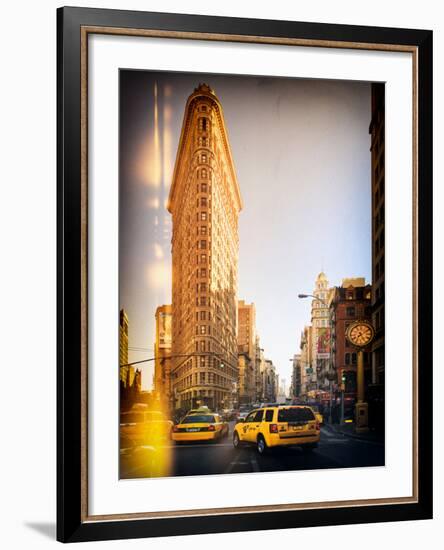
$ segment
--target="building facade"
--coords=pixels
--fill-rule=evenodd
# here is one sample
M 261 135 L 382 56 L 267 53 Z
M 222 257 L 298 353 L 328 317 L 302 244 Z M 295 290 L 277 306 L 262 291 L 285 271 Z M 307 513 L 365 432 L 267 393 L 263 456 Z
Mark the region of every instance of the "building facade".
M 371 322 L 372 311 L 371 307 L 372 297 L 372 290 L 371 285 L 365 283 L 365 278 L 350 278 L 342 280 L 342 286 L 333 288 L 333 298 L 331 302 L 332 336 L 332 356 L 333 366 L 337 374 L 337 384 L 341 385 L 343 375 L 345 379 L 344 386 L 345 396 L 354 399 L 356 395 L 357 349 L 348 342 L 345 335 L 350 324 L 358 320 L 363 320 Z M 371 346 L 364 350 L 364 364 L 366 388 L 371 382 Z
M 172 336 L 172 305 L 163 305 L 158 307 L 155 314 L 156 324 L 156 339 L 154 344 L 155 358 L 154 381 L 154 388 L 158 397 L 166 406 L 174 408 L 171 378 L 171 358 Z
M 313 349 L 312 342 L 312 334 L 313 330 L 311 325 L 306 325 L 301 335 L 300 346 L 301 381 L 301 396 L 306 398 L 307 392 L 316 390 L 316 373 L 313 368 L 312 353 Z
M 134 380 L 135 372 L 134 368 L 128 364 L 129 362 L 129 355 L 128 351 L 129 345 L 129 321 L 128 316 L 125 310 L 121 308 L 119 316 L 119 372 L 120 384 L 125 388 L 132 386 Z
M 290 395 L 291 398 L 297 398 L 301 397 L 302 393 L 302 388 L 303 370 L 301 360 L 301 354 L 295 354 L 293 357 L 291 382 Z
M 271 360 L 265 359 L 263 363 L 261 374 L 262 380 L 262 389 L 261 402 L 275 402 L 277 396 L 276 373 L 276 369 Z
M 187 100 L 167 209 L 172 215 L 172 382 L 178 408 L 185 409 L 201 404 L 216 408 L 229 406 L 237 389 L 238 379 L 237 319 L 238 217 L 242 204 L 221 105 L 213 90 L 208 85 L 199 85 Z
M 385 334 L 385 309 L 384 305 L 385 297 L 385 89 L 384 84 L 372 84 L 372 117 L 369 131 L 371 135 L 372 201 L 372 282 L 373 286 L 372 305 L 372 323 L 375 330 L 375 337 L 372 347 L 372 370 L 373 384 L 383 386 L 385 375 L 385 348 L 384 344 Z
M 327 378 L 330 367 L 330 358 L 331 354 L 330 347 L 330 339 L 331 329 L 329 305 L 330 295 L 329 283 L 325 273 L 321 272 L 316 279 L 313 294 L 316 298 L 312 300 L 311 316 L 312 332 L 312 362 L 313 374 L 316 374 L 317 389 L 329 389 L 329 382 Z
M 238 383 L 239 399 L 239 404 L 247 404 L 255 401 L 256 393 L 256 368 L 255 364 L 256 354 L 256 320 L 255 307 L 254 303 L 248 305 L 242 300 L 238 302 L 238 333 L 237 337 L 238 347 L 239 385 Z
M 255 372 L 255 396 L 254 400 L 257 404 L 261 401 L 263 393 L 263 378 L 262 373 L 264 370 L 265 366 L 264 349 L 262 349 L 260 343 L 260 339 L 258 335 L 256 335 L 255 348 L 255 366 L 254 364 Z

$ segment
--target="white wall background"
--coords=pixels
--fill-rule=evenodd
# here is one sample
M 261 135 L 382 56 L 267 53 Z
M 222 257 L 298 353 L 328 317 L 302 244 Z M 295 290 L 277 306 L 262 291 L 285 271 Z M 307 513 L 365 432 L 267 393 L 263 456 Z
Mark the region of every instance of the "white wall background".
M 1 257 L 0 286 L 2 360 L 1 409 L 0 424 L 2 428 L 0 504 L 0 544 L 7 549 L 24 548 L 43 549 L 55 545 L 55 382 L 56 378 L 55 357 L 55 267 L 56 85 L 56 7 L 63 4 L 54 1 L 38 2 L 23 1 L 2 5 L 0 112 L 1 177 L 0 220 Z M 439 98 L 444 98 L 443 59 L 444 19 L 437 3 L 431 0 L 395 2 L 380 0 L 364 3 L 348 0 L 316 0 L 298 3 L 285 0 L 268 2 L 225 0 L 221 5 L 200 0 L 106 1 L 84 2 L 77 0 L 75 5 L 216 15 L 434 29 L 435 183 L 444 180 L 442 157 L 443 143 L 443 108 Z M 444 533 L 442 476 L 443 445 L 440 418 L 443 412 L 436 405 L 435 470 L 435 521 L 349 526 L 156 539 L 147 542 L 153 548 L 175 548 L 180 546 L 183 550 L 210 545 L 217 548 L 238 547 L 242 545 L 317 547 L 334 549 L 357 544 L 364 550 L 393 545 L 407 549 L 415 549 L 432 542 L 436 546 Z M 438 215 L 444 206 L 444 187 L 435 185 L 435 281 L 442 275 L 444 216 Z M 436 312 L 444 305 L 442 291 L 435 282 L 435 339 L 444 327 Z M 435 394 L 437 402 L 444 379 L 437 355 L 435 361 Z M 146 548 L 147 540 L 95 544 L 117 547 Z

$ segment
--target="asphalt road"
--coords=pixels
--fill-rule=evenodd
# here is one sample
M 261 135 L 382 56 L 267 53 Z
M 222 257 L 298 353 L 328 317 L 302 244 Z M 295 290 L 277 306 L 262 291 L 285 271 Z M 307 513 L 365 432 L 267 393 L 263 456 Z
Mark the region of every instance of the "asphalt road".
M 243 447 L 235 450 L 232 444 L 232 428 L 228 438 L 217 443 L 190 443 L 179 445 L 169 444 L 159 451 L 149 448 L 140 448 L 121 457 L 121 479 L 165 476 L 165 469 L 160 468 L 167 455 L 170 463 L 168 470 L 170 476 L 206 475 L 279 471 L 378 466 L 384 465 L 384 446 L 379 442 L 363 440 L 336 433 L 329 426 L 322 427 L 319 447 L 310 453 L 305 453 L 298 447 L 274 449 L 265 456 L 260 456 L 254 447 Z

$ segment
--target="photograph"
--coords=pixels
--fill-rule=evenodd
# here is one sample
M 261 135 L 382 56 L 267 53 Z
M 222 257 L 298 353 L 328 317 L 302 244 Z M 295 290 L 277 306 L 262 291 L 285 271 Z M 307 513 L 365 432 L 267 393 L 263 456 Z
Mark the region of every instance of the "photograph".
M 385 86 L 383 82 L 119 69 L 119 309 L 115 322 L 119 332 L 119 365 L 112 366 L 119 379 L 120 426 L 108 426 L 119 431 L 119 479 L 240 474 L 302 470 L 385 467 Z

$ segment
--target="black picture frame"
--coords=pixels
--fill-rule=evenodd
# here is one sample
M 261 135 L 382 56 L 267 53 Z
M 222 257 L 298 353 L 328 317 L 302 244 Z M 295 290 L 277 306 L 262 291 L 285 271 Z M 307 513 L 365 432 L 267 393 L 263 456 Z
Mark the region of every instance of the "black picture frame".
M 221 17 L 84 8 L 64 7 L 57 10 L 57 123 L 58 237 L 57 244 L 58 262 L 57 396 L 58 410 L 57 435 L 57 540 L 69 542 L 257 530 L 424 519 L 432 518 L 432 227 L 432 31 L 420 30 Z M 417 300 L 417 336 L 419 361 L 417 383 L 417 423 L 418 485 L 417 502 L 400 504 L 380 503 L 374 505 L 256 512 L 246 514 L 230 513 L 184 517 L 119 520 L 87 520 L 82 509 L 82 487 L 85 483 L 85 473 L 82 469 L 82 439 L 85 435 L 82 423 L 82 404 L 85 398 L 81 378 L 82 345 L 81 238 L 82 225 L 81 206 L 81 134 L 81 30 L 83 26 L 131 29 L 153 29 L 168 31 L 301 39 L 301 40 L 411 46 L 417 49 L 417 169 L 418 189 L 417 212 L 418 255 Z

